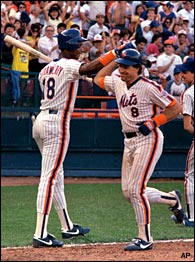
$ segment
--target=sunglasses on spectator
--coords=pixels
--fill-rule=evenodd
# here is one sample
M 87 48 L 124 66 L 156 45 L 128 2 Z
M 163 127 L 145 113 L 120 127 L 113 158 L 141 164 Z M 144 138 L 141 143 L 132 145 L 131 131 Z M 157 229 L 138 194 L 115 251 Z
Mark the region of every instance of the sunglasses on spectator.
M 172 23 L 170 21 L 166 21 L 165 23 L 170 23 L 168 24 Z
M 19 9 L 25 9 L 27 7 L 23 6 L 19 6 Z
M 97 15 L 96 18 L 104 18 L 104 16 L 102 15 Z

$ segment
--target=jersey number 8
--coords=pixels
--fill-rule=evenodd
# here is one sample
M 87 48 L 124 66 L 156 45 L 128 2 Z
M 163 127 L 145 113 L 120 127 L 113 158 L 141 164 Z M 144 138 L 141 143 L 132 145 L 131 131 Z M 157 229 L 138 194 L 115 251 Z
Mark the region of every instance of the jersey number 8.
M 45 92 L 46 94 L 47 99 L 52 99 L 54 97 L 55 93 L 55 79 L 51 77 L 47 79 L 45 78 L 44 77 L 43 84 L 44 88 L 43 89 L 43 99 L 45 99 Z

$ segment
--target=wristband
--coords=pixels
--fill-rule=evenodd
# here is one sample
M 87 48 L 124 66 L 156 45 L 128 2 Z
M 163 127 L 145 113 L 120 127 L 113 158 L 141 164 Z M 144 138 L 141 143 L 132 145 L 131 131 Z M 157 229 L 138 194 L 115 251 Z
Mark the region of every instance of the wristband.
M 99 62 L 103 65 L 105 66 L 115 59 L 116 58 L 115 54 L 112 50 L 108 52 L 104 55 L 98 58 Z
M 156 125 L 159 126 L 163 125 L 163 124 L 167 123 L 167 119 L 165 115 L 166 114 L 160 114 L 151 119 L 154 121 L 155 121 Z
M 105 77 L 100 77 L 99 83 L 99 87 L 103 89 L 104 89 L 104 81 Z

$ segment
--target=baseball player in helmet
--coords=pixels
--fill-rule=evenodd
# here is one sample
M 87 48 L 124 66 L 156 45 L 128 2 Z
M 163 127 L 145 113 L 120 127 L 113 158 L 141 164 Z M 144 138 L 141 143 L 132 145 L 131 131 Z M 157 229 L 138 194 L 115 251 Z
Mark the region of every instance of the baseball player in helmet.
M 174 119 L 181 111 L 181 106 L 174 97 L 170 95 L 157 83 L 141 76 L 141 60 L 140 53 L 134 49 L 126 49 L 121 54 L 121 56 L 99 71 L 94 79 L 95 83 L 102 88 L 115 94 L 119 110 L 122 127 L 122 131 L 124 134 L 124 150 L 122 164 L 122 190 L 125 197 L 133 206 L 138 227 L 138 237 L 134 238 L 130 244 L 124 249 L 128 251 L 137 250 L 148 250 L 153 248 L 153 239 L 150 233 L 150 224 L 151 214 L 150 203 L 162 203 L 167 204 L 175 215 L 178 223 L 182 223 L 184 215 L 181 203 L 181 196 L 179 190 L 174 190 L 168 193 L 163 192 L 151 187 L 146 186 L 154 170 L 156 164 L 162 154 L 164 137 L 162 132 L 158 127 Z M 117 67 L 121 76 L 111 75 L 112 71 Z
M 83 42 L 88 40 L 81 36 L 80 32 L 76 29 L 68 29 L 60 33 L 58 37 L 58 42 L 61 53 L 61 59 L 51 62 L 42 69 L 39 75 L 40 86 L 42 93 L 40 112 L 36 118 L 32 116 L 33 124 L 33 136 L 40 150 L 42 156 L 41 173 L 40 181 L 38 189 L 37 202 L 37 220 L 36 227 L 33 239 L 33 247 L 38 247 L 42 246 L 51 247 L 59 247 L 63 246 L 63 242 L 58 240 L 47 231 L 47 225 L 52 203 L 53 203 L 58 215 L 61 225 L 62 238 L 66 239 L 77 236 L 86 234 L 91 230 L 88 228 L 84 228 L 78 225 L 73 224 L 68 214 L 67 206 L 64 191 L 64 177 L 63 164 L 68 148 L 70 137 L 70 120 L 76 98 L 78 86 L 78 80 L 85 76 L 96 72 L 116 58 L 116 54 L 119 54 L 123 48 L 110 51 L 103 56 L 87 64 L 79 62 L 78 59 L 82 51 L 81 47 Z
M 184 187 L 185 195 L 185 199 L 187 210 L 187 215 L 185 215 L 183 223 L 185 226 L 194 227 L 194 58 L 190 57 L 188 57 L 186 61 L 182 64 L 177 66 L 182 73 L 182 76 L 184 83 L 189 85 L 189 88 L 182 93 L 181 98 L 183 110 L 183 122 L 184 130 L 186 131 L 193 136 L 192 142 L 186 159 L 185 174 Z M 177 219 L 176 219 L 175 215 L 172 215 L 172 219 L 177 223 Z

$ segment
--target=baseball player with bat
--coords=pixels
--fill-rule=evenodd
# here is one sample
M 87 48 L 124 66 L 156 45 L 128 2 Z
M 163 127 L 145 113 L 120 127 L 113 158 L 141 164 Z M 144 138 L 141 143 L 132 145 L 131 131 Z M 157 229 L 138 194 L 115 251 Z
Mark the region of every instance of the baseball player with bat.
M 178 66 L 182 73 L 183 82 L 189 85 L 189 88 L 181 95 L 181 99 L 183 110 L 183 118 L 184 130 L 186 130 L 189 134 L 194 135 L 194 58 L 189 57 L 184 63 Z M 194 139 L 193 137 L 192 141 L 187 157 L 186 161 L 185 172 L 184 189 L 185 193 L 185 198 L 187 209 L 187 216 L 184 217 L 183 224 L 186 226 L 190 227 L 194 227 Z M 177 220 L 174 215 L 172 215 L 172 219 L 177 223 Z
M 150 232 L 150 224 L 151 214 L 150 203 L 163 203 L 169 205 L 170 210 L 174 213 L 178 223 L 182 223 L 184 216 L 184 212 L 181 203 L 181 197 L 180 193 L 177 189 L 167 193 L 146 186 L 162 153 L 163 147 L 163 134 L 158 127 L 176 118 L 181 111 L 181 107 L 175 98 L 167 93 L 159 84 L 140 75 L 142 67 L 140 53 L 134 49 L 127 49 L 122 52 L 120 57 L 106 66 L 98 72 L 94 79 L 95 83 L 102 88 L 115 94 L 119 110 L 122 127 L 122 131 L 124 134 L 124 150 L 122 164 L 122 190 L 125 197 L 133 206 L 138 227 L 138 237 L 134 238 L 130 244 L 124 248 L 126 251 L 141 250 L 148 250 L 153 248 L 153 239 Z M 113 70 L 118 67 L 120 76 L 112 75 Z
M 42 96 L 40 111 L 37 117 L 33 117 L 33 136 L 39 148 L 42 155 L 42 159 L 41 174 L 37 198 L 37 220 L 36 227 L 33 239 L 33 247 L 61 247 L 65 243 L 56 239 L 52 234 L 48 233 L 47 228 L 48 220 L 52 203 L 53 203 L 59 217 L 61 228 L 62 238 L 67 239 L 81 235 L 87 234 L 91 229 L 74 224 L 71 220 L 68 213 L 64 190 L 64 177 L 63 164 L 68 148 L 70 137 L 70 120 L 76 98 L 78 86 L 78 80 L 85 76 L 96 72 L 116 58 L 116 53 L 121 51 L 126 46 L 122 46 L 120 50 L 118 49 L 110 51 L 103 56 L 87 64 L 82 63 L 78 61 L 81 51 L 82 42 L 88 40 L 82 37 L 77 29 L 69 29 L 62 32 L 58 36 L 58 42 L 61 52 L 62 58 L 57 61 L 53 61 L 43 68 L 39 74 L 39 78 Z

